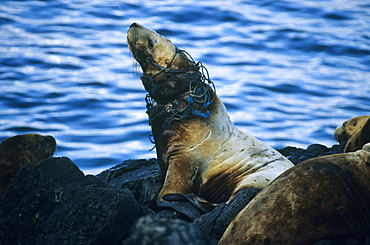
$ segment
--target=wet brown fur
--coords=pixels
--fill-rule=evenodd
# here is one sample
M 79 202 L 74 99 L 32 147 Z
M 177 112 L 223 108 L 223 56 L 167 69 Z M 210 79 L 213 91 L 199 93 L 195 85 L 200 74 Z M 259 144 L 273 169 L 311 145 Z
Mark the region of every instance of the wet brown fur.
M 370 232 L 370 151 L 362 151 L 319 157 L 305 161 L 284 172 L 258 194 L 236 217 L 229 226 L 219 244 L 301 244 L 312 244 L 320 239 L 329 238 L 338 238 L 342 236 L 352 236 L 363 240 Z
M 337 127 L 334 134 L 336 139 L 340 143 L 345 143 L 344 152 L 353 152 L 361 149 L 366 143 L 370 142 L 370 116 L 358 116 L 344 122 L 341 126 Z
M 147 104 L 152 131 L 155 142 L 158 161 L 164 177 L 163 187 L 157 198 L 160 202 L 165 194 L 179 193 L 184 194 L 193 193 L 205 198 L 210 202 L 216 203 L 228 201 L 230 197 L 240 189 L 252 186 L 259 188 L 263 187 L 280 173 L 294 165 L 275 150 L 254 138 L 243 133 L 234 126 L 227 114 L 225 107 L 213 89 L 207 83 L 202 87 L 203 97 L 196 98 L 202 102 L 209 98 L 207 105 L 196 102 L 189 102 L 192 82 L 198 85 L 204 84 L 197 65 L 167 39 L 157 33 L 135 23 L 130 28 L 127 36 L 129 47 L 135 58 L 143 69 L 143 75 L 141 79 L 153 102 Z M 164 111 L 167 106 L 179 111 L 191 104 L 191 112 L 203 113 L 209 112 L 208 116 L 188 116 L 172 118 L 172 110 L 168 115 Z
M 54 152 L 56 147 L 56 143 L 55 139 L 51 136 L 44 136 L 37 134 L 25 134 L 23 135 L 17 135 L 6 139 L 0 143 L 0 195 L 4 194 L 6 191 L 10 182 L 18 172 L 21 167 L 28 163 L 36 164 L 41 160 L 52 156 Z

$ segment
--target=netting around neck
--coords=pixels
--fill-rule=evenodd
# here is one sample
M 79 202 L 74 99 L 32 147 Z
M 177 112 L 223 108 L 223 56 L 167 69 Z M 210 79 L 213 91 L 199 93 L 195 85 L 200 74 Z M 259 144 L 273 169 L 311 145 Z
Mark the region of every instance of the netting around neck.
M 153 79 L 159 75 L 163 74 L 162 78 L 164 78 L 157 82 L 165 82 L 165 80 L 170 78 L 172 79 L 182 73 L 189 72 L 188 70 L 172 70 L 171 67 L 176 55 L 180 54 L 186 59 L 193 64 L 195 68 L 194 72 L 198 74 L 194 80 L 189 80 L 181 79 L 181 82 L 188 83 L 189 89 L 187 92 L 179 96 L 172 101 L 164 103 L 158 102 L 151 98 L 147 93 L 146 100 L 149 117 L 149 123 L 151 124 L 153 120 L 160 116 L 165 116 L 166 118 L 164 125 L 165 128 L 169 126 L 171 121 L 184 119 L 190 117 L 209 117 L 210 113 L 207 109 L 214 99 L 216 90 L 214 84 L 209 77 L 208 69 L 200 62 L 196 63 L 192 57 L 184 50 L 176 49 L 175 54 L 168 66 L 165 68 L 153 62 L 154 65 L 160 68 L 160 71 L 149 79 Z

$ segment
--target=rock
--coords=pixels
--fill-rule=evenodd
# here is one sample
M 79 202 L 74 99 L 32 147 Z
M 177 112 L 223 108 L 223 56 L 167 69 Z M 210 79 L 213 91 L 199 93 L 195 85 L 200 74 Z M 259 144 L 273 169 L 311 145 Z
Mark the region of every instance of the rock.
M 240 211 L 263 189 L 255 188 L 251 188 L 249 189 L 244 189 L 237 192 L 235 196 L 231 199 L 229 203 L 221 203 L 211 212 L 203 215 L 199 218 L 194 221 L 195 226 L 197 227 L 203 232 L 214 239 L 219 240 L 229 224 Z
M 36 165 L 28 164 L 22 168 L 11 184 L 8 191 L 0 200 L 0 244 L 123 244 L 187 244 L 215 244 L 236 214 L 261 190 L 257 189 L 248 189 L 238 192 L 229 203 L 221 203 L 211 212 L 203 215 L 192 223 L 177 219 L 182 215 L 173 210 L 161 210 L 156 207 L 155 200 L 162 186 L 162 176 L 158 165 L 155 159 L 145 160 L 128 160 L 95 176 L 85 175 L 67 158 L 52 158 L 43 161 Z M 292 147 L 283 148 L 279 151 L 296 164 L 306 159 L 343 152 L 344 145 L 335 145 L 330 148 L 316 144 L 303 149 Z M 356 241 L 350 238 L 343 238 L 343 244 L 369 244 L 370 241 Z M 324 239 L 314 245 L 335 244 L 336 240 Z
M 156 160 L 154 158 L 149 160 L 127 160 L 118 165 L 111 168 L 97 175 L 99 177 L 106 181 L 110 186 L 120 188 L 127 188 L 131 190 L 137 200 L 141 203 L 154 208 L 156 198 L 158 194 L 162 187 L 162 178 L 160 170 Z
M 365 240 L 366 241 L 361 241 L 358 239 L 351 237 L 343 237 L 345 238 L 335 239 L 323 239 L 319 241 L 314 243 L 313 245 L 370 245 L 370 237 Z
M 309 146 L 308 146 L 306 150 L 307 150 L 307 152 L 311 153 L 318 156 L 319 155 L 325 154 L 329 150 L 326 146 L 319 144 L 313 144 Z
M 149 215 L 141 218 L 138 220 L 133 228 L 132 233 L 123 243 L 123 245 L 130 245 L 132 244 L 139 245 L 208 245 L 217 244 L 217 242 L 211 239 L 205 235 L 200 231 L 191 223 L 186 222 L 182 220 L 165 218 L 161 217 L 157 217 L 153 215 Z
M 300 148 L 292 147 L 289 146 L 278 150 L 281 154 L 287 157 L 293 164 L 297 164 L 305 160 L 315 157 L 315 155 L 311 153 L 309 153 L 305 150 Z
M 277 150 L 289 159 L 295 165 L 303 161 L 316 157 L 327 155 L 343 153 L 345 143 L 338 145 L 333 145 L 330 149 L 325 146 L 320 144 L 313 144 L 307 147 L 307 149 L 298 148 L 289 146 L 282 149 Z
M 0 244 L 118 244 L 128 235 L 128 231 L 137 218 L 153 212 L 146 207 L 138 203 L 128 189 L 110 188 L 106 182 L 94 176 L 85 176 L 69 158 L 50 158 L 35 165 L 28 164 L 21 169 L 11 184 L 7 192 L 0 200 Z

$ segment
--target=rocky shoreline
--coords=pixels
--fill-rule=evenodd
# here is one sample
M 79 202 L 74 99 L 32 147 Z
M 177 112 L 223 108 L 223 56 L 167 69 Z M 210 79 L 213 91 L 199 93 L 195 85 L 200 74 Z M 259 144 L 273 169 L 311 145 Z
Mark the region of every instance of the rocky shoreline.
M 162 186 L 162 179 L 158 165 L 155 159 L 143 160 L 127 160 L 95 176 L 83 174 L 79 168 L 67 157 L 45 159 L 38 164 L 28 164 L 21 169 L 10 185 L 6 194 L 0 198 L 0 244 L 177 244 L 217 244 L 227 226 L 238 212 L 258 193 L 261 189 L 249 189 L 239 192 L 228 204 L 222 203 L 209 213 L 202 214 L 192 222 L 172 210 L 161 210 L 155 204 L 155 199 Z M 279 150 L 282 154 L 286 156 L 295 164 L 307 159 L 319 156 L 339 153 L 343 152 L 343 145 L 335 145 L 329 149 L 322 145 L 314 144 L 305 149 L 289 147 Z M 370 244 L 370 236 L 364 241 L 352 237 L 330 238 L 317 241 L 315 245 L 332 244 L 356 244 L 361 245 Z

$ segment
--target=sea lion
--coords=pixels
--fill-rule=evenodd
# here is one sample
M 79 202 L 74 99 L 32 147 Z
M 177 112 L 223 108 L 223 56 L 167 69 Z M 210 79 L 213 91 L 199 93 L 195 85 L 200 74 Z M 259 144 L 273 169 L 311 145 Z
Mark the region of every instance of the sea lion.
M 344 152 L 353 152 L 358 150 L 362 148 L 366 143 L 370 142 L 370 116 L 358 116 L 346 121 L 341 125 L 337 127 L 334 133 L 335 137 L 339 143 L 345 143 Z
M 360 151 L 330 155 L 315 158 L 304 161 L 284 172 L 258 194 L 235 218 L 230 224 L 220 240 L 220 244 L 312 244 L 317 241 L 325 238 L 332 239 L 343 237 L 351 237 L 363 240 L 370 234 L 370 144 L 366 144 Z
M 141 79 L 147 92 L 147 109 L 154 139 L 159 164 L 164 177 L 164 184 L 158 196 L 158 203 L 162 205 L 166 194 L 179 193 L 186 194 L 193 193 L 212 203 L 226 202 L 240 189 L 252 187 L 263 188 L 282 172 L 293 166 L 291 162 L 274 149 L 253 137 L 245 134 L 236 128 L 229 118 L 224 105 L 216 94 L 213 83 L 209 78 L 207 70 L 201 63 L 195 63 L 188 53 L 178 48 L 163 36 L 138 24 L 134 23 L 130 27 L 127 34 L 128 47 L 144 72 Z
M 6 139 L 0 143 L 0 196 L 5 193 L 7 189 L 9 184 L 20 168 L 26 164 L 31 163 L 35 164 L 42 160 L 52 156 L 56 148 L 56 143 L 55 139 L 51 136 L 45 136 L 37 134 L 31 133 L 30 134 L 18 135 Z

